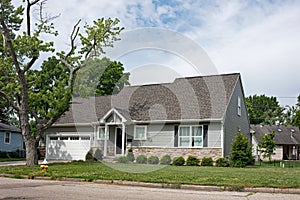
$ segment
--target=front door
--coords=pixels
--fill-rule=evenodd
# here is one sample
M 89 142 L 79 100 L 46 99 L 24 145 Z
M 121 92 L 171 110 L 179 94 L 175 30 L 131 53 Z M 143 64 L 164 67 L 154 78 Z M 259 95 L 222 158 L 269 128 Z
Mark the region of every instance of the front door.
M 116 128 L 116 154 L 122 154 L 122 129 L 120 128 Z M 125 149 L 125 143 L 124 145 L 124 151 Z M 126 137 L 126 134 L 125 135 Z M 126 139 L 125 140 L 126 142 Z

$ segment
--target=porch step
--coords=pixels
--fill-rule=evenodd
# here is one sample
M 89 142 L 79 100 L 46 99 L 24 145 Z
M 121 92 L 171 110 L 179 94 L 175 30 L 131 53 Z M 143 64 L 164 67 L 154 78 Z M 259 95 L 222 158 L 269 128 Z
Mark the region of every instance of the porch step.
M 117 157 L 113 156 L 107 156 L 102 158 L 104 159 L 102 160 L 103 162 L 112 163 L 116 163 L 117 161 Z

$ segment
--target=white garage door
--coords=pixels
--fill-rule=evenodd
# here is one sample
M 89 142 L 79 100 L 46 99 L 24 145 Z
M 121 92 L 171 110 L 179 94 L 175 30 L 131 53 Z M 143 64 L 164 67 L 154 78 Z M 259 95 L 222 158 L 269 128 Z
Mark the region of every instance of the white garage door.
M 88 135 L 64 135 L 62 136 L 48 136 L 47 139 L 47 153 L 46 158 L 50 160 L 52 159 L 55 160 L 85 160 L 86 153 L 90 150 L 90 136 Z

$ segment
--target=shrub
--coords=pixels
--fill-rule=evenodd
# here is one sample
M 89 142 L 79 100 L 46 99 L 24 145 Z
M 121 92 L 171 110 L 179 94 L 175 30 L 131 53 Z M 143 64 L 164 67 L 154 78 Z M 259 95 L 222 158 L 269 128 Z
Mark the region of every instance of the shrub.
M 198 166 L 199 165 L 199 161 L 201 161 L 195 156 L 190 155 L 187 159 L 186 161 L 186 165 L 189 166 Z
M 148 164 L 158 164 L 159 162 L 159 158 L 156 156 L 150 156 L 148 159 Z
M 178 166 L 183 166 L 185 163 L 185 159 L 182 157 L 175 157 L 173 160 L 173 165 Z
M 237 133 L 236 137 L 232 144 L 232 149 L 229 155 L 230 165 L 233 167 L 244 167 L 248 165 L 251 165 L 253 160 L 252 152 L 252 148 L 249 144 L 248 142 L 248 138 L 242 134 L 241 133 Z
M 147 157 L 144 155 L 139 155 L 138 157 L 137 155 L 136 162 L 139 164 L 147 164 Z
M 171 159 L 170 155 L 165 155 L 161 158 L 160 163 L 162 165 L 170 165 L 171 163 Z
M 94 160 L 93 157 L 93 153 L 91 149 L 90 151 L 88 151 L 85 157 L 85 160 L 88 161 L 93 161 Z
M 213 166 L 213 159 L 210 157 L 205 158 L 207 157 L 203 157 L 201 162 L 201 166 Z
M 117 161 L 120 163 L 128 163 L 128 158 L 125 156 L 121 156 L 117 158 Z
M 129 149 L 127 155 L 128 156 L 126 156 L 128 161 L 133 162 L 135 159 L 132 149 Z
M 97 148 L 94 154 L 94 160 L 100 161 L 104 158 L 103 157 L 101 150 L 98 148 Z
M 229 167 L 229 160 L 226 158 L 218 158 L 216 161 L 216 167 Z

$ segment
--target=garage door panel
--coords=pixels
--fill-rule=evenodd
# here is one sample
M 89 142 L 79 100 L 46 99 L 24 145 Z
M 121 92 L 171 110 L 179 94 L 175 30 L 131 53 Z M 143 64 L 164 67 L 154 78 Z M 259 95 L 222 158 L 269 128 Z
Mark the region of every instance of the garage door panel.
M 61 136 L 62 140 L 61 141 L 59 136 L 57 139 L 55 138 L 48 137 L 47 146 L 47 159 L 62 160 L 84 160 L 85 158 L 86 153 L 89 151 L 90 147 L 90 137 L 85 135 L 86 136 L 81 136 L 85 139 L 84 140 L 78 139 L 80 140 L 70 140 L 70 136 Z

